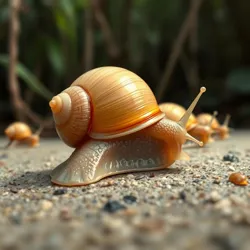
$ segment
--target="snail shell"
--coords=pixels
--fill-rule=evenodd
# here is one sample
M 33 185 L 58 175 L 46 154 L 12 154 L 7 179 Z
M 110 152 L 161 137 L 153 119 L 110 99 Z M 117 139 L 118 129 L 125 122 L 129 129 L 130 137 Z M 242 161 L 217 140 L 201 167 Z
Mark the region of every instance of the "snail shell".
M 32 132 L 29 126 L 26 124 L 22 122 L 15 122 L 11 124 L 4 130 L 6 136 L 11 140 L 15 140 L 20 141 L 25 139 L 31 136 L 32 134 Z
M 117 67 L 101 67 L 89 71 L 81 76 L 73 82 L 71 86 L 55 97 L 51 100 L 50 104 L 54 117 L 57 131 L 62 140 L 68 145 L 72 147 L 76 147 L 85 140 L 87 135 L 92 138 L 99 139 L 109 139 L 131 134 L 143 129 L 153 124 L 162 119 L 165 115 L 160 111 L 155 98 L 150 88 L 141 78 L 131 71 Z
M 178 104 L 172 103 L 163 103 L 159 105 L 161 111 L 165 113 L 167 117 L 168 118 L 174 121 L 179 121 L 183 115 L 184 115 L 186 111 L 185 108 Z M 196 126 L 198 122 L 197 121 L 196 117 L 192 114 L 191 114 L 188 120 L 186 125 L 186 129 L 187 131 L 191 130 L 194 126 Z
M 201 113 L 203 114 L 199 114 L 197 117 L 197 120 L 200 125 L 208 125 L 210 123 L 212 116 L 212 114 L 206 113 Z M 217 119 L 215 118 L 214 118 L 211 124 L 211 128 L 214 129 L 216 129 L 220 127 L 220 125 Z
M 230 119 L 230 115 L 227 115 L 223 124 L 221 126 L 220 124 L 216 118 L 214 118 L 211 124 L 212 129 L 217 132 L 221 140 L 228 138 L 229 137 L 229 133 L 231 129 L 228 126 Z M 197 119 L 198 123 L 202 125 L 208 125 L 211 119 L 212 115 L 207 113 L 203 113 L 199 115 L 198 114 Z
M 22 122 L 15 122 L 11 124 L 4 130 L 5 134 L 8 138 L 9 139 L 9 143 L 5 146 L 7 148 L 11 146 L 13 142 L 24 143 L 25 143 L 32 147 L 35 147 L 39 145 L 40 138 L 39 135 L 43 129 L 41 128 L 33 134 L 31 129 L 26 123 Z

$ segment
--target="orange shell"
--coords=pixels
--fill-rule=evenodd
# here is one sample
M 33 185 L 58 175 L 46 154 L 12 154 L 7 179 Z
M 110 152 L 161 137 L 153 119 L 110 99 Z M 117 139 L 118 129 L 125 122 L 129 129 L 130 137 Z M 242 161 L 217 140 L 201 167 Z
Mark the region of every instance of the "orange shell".
M 32 134 L 32 132 L 29 126 L 26 124 L 22 122 L 15 122 L 11 124 L 5 129 L 5 133 L 7 137 L 11 140 L 22 140 L 27 138 L 31 136 Z
M 236 185 L 244 186 L 248 185 L 248 181 L 246 176 L 238 172 L 234 173 L 232 173 L 229 177 L 229 181 Z
M 167 118 L 174 121 L 178 122 L 182 117 L 185 113 L 186 112 L 185 108 L 180 105 L 173 103 L 163 103 L 159 105 L 161 111 L 165 113 Z M 188 131 L 192 129 L 197 123 L 197 121 L 194 115 L 192 114 L 191 114 L 186 125 L 186 130 Z
M 203 113 L 197 116 L 197 122 L 201 125 L 209 125 L 211 121 L 212 117 L 212 115 L 208 113 Z M 215 118 L 214 118 L 211 125 L 212 129 L 216 129 L 220 127 L 220 125 L 217 119 Z
M 91 125 L 89 135 L 93 138 L 105 139 L 108 138 L 114 138 L 135 132 L 151 125 L 162 119 L 165 115 L 160 110 L 154 95 L 149 87 L 144 80 L 134 73 L 128 70 L 122 68 L 109 66 L 111 67 L 100 67 L 87 72 L 74 81 L 71 86 L 80 86 L 87 92 L 90 98 L 91 106 Z

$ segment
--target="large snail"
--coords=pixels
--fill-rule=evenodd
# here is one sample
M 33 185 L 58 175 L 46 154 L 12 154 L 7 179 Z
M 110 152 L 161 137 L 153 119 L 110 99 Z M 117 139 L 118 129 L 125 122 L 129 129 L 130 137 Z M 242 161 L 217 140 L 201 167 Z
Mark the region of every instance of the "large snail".
M 220 139 L 223 140 L 228 138 L 229 136 L 230 130 L 232 130 L 232 129 L 228 127 L 231 115 L 227 114 L 225 120 L 223 124 L 221 126 L 220 124 L 216 118 L 214 119 L 213 120 L 211 124 L 211 128 L 218 134 Z M 206 113 L 202 113 L 197 116 L 197 119 L 198 123 L 205 126 L 206 125 L 211 121 L 211 114 Z
M 194 114 L 191 114 L 186 125 L 186 129 L 189 134 L 194 137 L 202 141 L 204 145 L 214 140 L 211 137 L 212 133 L 214 132 L 212 128 L 211 129 L 211 125 L 217 114 L 216 110 L 212 116 L 210 116 L 210 120 L 208 120 L 207 124 L 203 125 L 204 124 L 199 124 L 197 119 Z M 165 113 L 167 118 L 174 121 L 179 121 L 186 111 L 184 107 L 178 104 L 165 102 L 166 103 L 161 103 L 159 106 L 161 110 L 161 111 Z
M 54 169 L 51 174 L 52 183 L 65 186 L 74 186 L 85 185 L 96 182 L 105 177 L 121 173 L 163 169 L 169 166 L 178 159 L 189 158 L 181 149 L 186 140 L 191 140 L 202 146 L 202 142 L 198 141 L 187 133 L 185 127 L 190 115 L 203 92 L 207 91 L 205 87 L 201 87 L 200 92 L 182 118 L 177 123 L 166 118 L 164 113 L 160 109 L 150 88 L 141 78 L 131 71 L 117 67 L 101 67 L 89 71 L 82 75 L 73 82 L 71 86 L 53 98 L 49 103 L 54 117 L 57 132 L 61 139 L 68 145 L 76 148 L 70 157 Z
M 13 144 L 15 142 L 21 143 L 22 144 L 26 144 L 30 146 L 31 147 L 37 147 L 39 144 L 40 139 L 39 134 L 41 133 L 42 129 L 42 127 L 41 127 L 34 133 L 33 134 L 31 129 L 26 123 L 22 122 L 13 122 L 6 128 L 4 132 L 7 137 L 8 137 L 9 141 L 9 142 L 6 147 L 7 148 Z

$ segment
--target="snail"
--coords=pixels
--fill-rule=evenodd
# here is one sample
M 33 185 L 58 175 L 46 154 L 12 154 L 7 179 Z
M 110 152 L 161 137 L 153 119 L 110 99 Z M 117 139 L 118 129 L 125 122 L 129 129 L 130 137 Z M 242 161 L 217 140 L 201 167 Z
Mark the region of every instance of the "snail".
M 228 138 L 229 137 L 229 133 L 232 129 L 228 127 L 231 115 L 227 114 L 225 120 L 223 124 L 221 126 L 220 124 L 216 118 L 214 118 L 211 124 L 211 128 L 218 134 L 220 139 L 223 140 Z M 204 125 L 204 126 L 208 124 L 211 120 L 211 114 L 206 113 L 202 113 L 197 116 L 197 120 L 200 125 Z
M 32 147 L 37 147 L 39 144 L 40 139 L 39 134 L 41 133 L 42 129 L 42 127 L 41 127 L 33 134 L 31 129 L 26 123 L 22 122 L 15 122 L 13 123 L 12 123 L 6 128 L 4 132 L 7 137 L 8 137 L 9 141 L 9 142 L 6 146 L 6 148 L 10 147 L 14 142 L 23 143 L 27 144 Z
M 213 142 L 213 139 L 210 137 L 213 132 L 211 125 L 214 119 L 217 114 L 216 110 L 213 115 L 213 116 L 210 117 L 210 121 L 207 125 L 198 124 L 198 122 L 194 114 L 191 114 L 186 125 L 186 129 L 189 134 L 202 141 L 204 145 L 210 142 Z M 161 110 L 161 111 L 165 113 L 167 118 L 172 120 L 175 121 L 179 121 L 181 117 L 185 114 L 186 111 L 185 108 L 178 104 L 165 102 L 167 103 L 161 103 L 159 106 Z
M 163 169 L 171 165 L 178 159 L 188 159 L 188 155 L 180 150 L 186 140 L 192 140 L 202 147 L 203 143 L 194 138 L 186 132 L 185 127 L 190 116 L 202 93 L 206 91 L 205 87 L 201 88 L 199 93 L 181 119 L 177 122 L 167 119 L 159 107 L 153 93 L 144 80 L 134 73 L 124 68 L 107 66 L 90 70 L 79 77 L 66 89 L 57 95 L 49 102 L 53 115 L 57 132 L 62 141 L 75 149 L 68 159 L 55 168 L 50 174 L 52 183 L 64 186 L 79 186 L 94 183 L 108 176 L 131 172 L 156 170 Z

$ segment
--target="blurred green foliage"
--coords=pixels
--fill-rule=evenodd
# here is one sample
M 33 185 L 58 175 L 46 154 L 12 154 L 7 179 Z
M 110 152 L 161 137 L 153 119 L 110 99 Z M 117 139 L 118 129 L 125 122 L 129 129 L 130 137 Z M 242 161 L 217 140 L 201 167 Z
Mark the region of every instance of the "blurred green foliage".
M 21 85 L 23 94 L 27 91 L 27 87 L 41 97 L 29 101 L 37 112 L 43 114 L 48 112 L 47 99 L 67 87 L 77 77 L 85 71 L 86 61 L 86 16 L 88 11 L 93 11 L 89 0 L 23 0 L 20 12 L 19 63 L 17 70 Z M 229 112 L 236 126 L 250 126 L 250 119 L 239 115 L 249 113 L 241 110 L 250 110 L 249 98 L 250 94 L 250 50 L 246 44 L 250 45 L 248 25 L 250 21 L 250 2 L 242 0 L 205 0 L 199 12 L 198 27 L 198 50 L 197 55 L 198 61 L 199 84 L 207 87 L 208 91 L 201 100 L 197 111 L 206 111 L 211 112 L 216 109 L 223 115 Z M 104 33 L 93 14 L 90 26 L 93 32 L 93 67 L 108 65 L 118 65 L 129 69 L 140 75 L 150 86 L 154 92 L 162 76 L 164 68 L 182 24 L 189 9 L 191 1 L 183 0 L 118 0 L 99 0 L 100 7 L 108 22 L 113 33 L 114 39 L 121 53 L 115 58 L 108 52 Z M 193 98 L 193 94 L 189 87 L 182 64 L 178 62 L 172 75 L 170 84 L 165 94 L 164 101 L 173 101 L 187 106 Z M 8 54 L 8 34 L 10 13 L 8 1 L 0 0 L 0 54 L 4 55 Z M 1 95 L 1 102 L 9 102 L 6 98 L 8 80 L 6 75 L 7 57 L 1 55 L 0 62 L 5 67 L 0 69 L 0 76 L 6 85 Z M 189 57 L 190 53 L 187 40 L 182 52 Z

